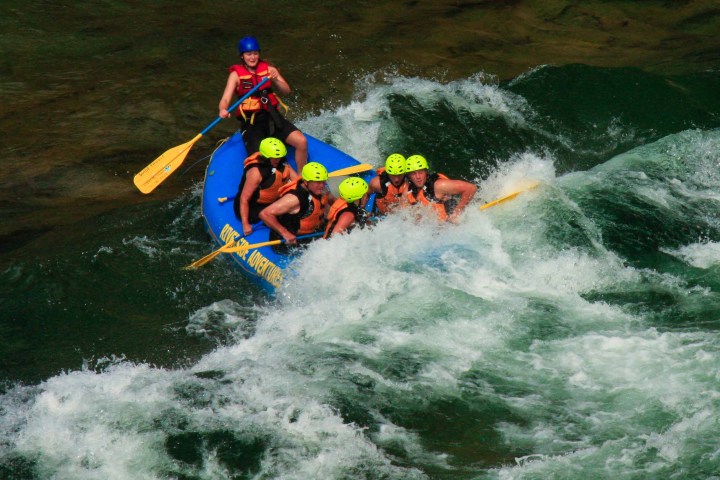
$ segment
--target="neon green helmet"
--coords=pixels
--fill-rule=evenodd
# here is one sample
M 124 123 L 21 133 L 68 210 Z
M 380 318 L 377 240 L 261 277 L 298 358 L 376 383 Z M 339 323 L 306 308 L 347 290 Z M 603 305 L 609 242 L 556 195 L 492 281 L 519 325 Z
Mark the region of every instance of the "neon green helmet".
M 264 139 L 260 142 L 259 151 L 261 155 L 267 158 L 281 158 L 287 156 L 287 149 L 284 143 L 280 140 L 273 137 L 269 137 Z
M 350 203 L 360 199 L 367 193 L 369 187 L 366 181 L 358 177 L 350 177 L 341 182 L 338 187 L 340 195 L 344 200 Z
M 388 156 L 385 162 L 385 171 L 390 175 L 401 175 L 405 173 L 405 166 L 406 160 L 404 156 L 400 154 L 395 153 Z
M 413 155 L 408 157 L 405 164 L 405 173 L 409 173 L 415 171 L 429 168 L 427 160 L 423 156 L 419 155 Z
M 317 162 L 309 162 L 303 167 L 301 175 L 304 181 L 326 181 L 328 178 L 328 173 L 326 168 L 321 164 Z

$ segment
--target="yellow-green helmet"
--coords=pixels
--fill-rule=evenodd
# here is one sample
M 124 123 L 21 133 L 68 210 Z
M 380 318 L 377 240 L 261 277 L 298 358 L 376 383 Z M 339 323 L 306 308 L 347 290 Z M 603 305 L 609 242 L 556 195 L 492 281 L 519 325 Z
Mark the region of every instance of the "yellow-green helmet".
M 424 156 L 418 155 L 413 155 L 408 157 L 405 164 L 405 173 L 409 173 L 415 171 L 429 168 L 427 161 Z
M 369 187 L 366 181 L 358 177 L 350 177 L 341 182 L 338 187 L 340 195 L 344 200 L 350 203 L 360 199 L 367 193 Z
M 400 154 L 395 153 L 388 156 L 385 162 L 385 172 L 391 175 L 401 175 L 405 173 L 405 166 L 406 160 L 404 156 Z
M 326 181 L 328 178 L 328 173 L 326 168 L 321 164 L 317 162 L 308 162 L 303 168 L 301 174 L 302 178 L 306 181 Z
M 280 140 L 273 137 L 269 137 L 264 139 L 260 142 L 259 149 L 260 154 L 266 158 L 281 158 L 287 156 L 287 149 L 284 143 Z

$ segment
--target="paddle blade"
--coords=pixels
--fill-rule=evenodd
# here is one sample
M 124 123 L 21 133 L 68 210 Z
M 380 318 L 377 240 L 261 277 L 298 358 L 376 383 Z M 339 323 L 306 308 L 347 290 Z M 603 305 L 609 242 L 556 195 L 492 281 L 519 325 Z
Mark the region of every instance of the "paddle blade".
M 218 255 L 222 253 L 228 248 L 232 245 L 232 242 L 222 247 L 199 259 L 184 268 L 189 270 L 198 268 L 210 262 L 215 259 Z
M 189 142 L 177 146 L 166 151 L 141 171 L 134 176 L 134 184 L 142 193 L 147 194 L 151 192 L 177 169 L 183 162 L 192 147 L 203 135 L 199 134 Z
M 335 177 L 349 175 L 366 171 L 373 169 L 373 166 L 369 164 L 358 164 L 331 172 L 327 175 L 330 177 Z

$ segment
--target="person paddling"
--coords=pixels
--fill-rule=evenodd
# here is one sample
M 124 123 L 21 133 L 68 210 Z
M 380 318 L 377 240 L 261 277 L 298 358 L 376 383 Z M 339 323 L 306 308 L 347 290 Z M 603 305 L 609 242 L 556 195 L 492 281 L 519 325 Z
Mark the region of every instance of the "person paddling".
M 428 161 L 422 155 L 413 155 L 407 158 L 405 172 L 409 181 L 409 188 L 406 197 L 410 205 L 419 204 L 432 207 L 437 214 L 440 221 L 449 221 L 454 223 L 463 210 L 473 198 L 477 190 L 477 186 L 464 180 L 453 180 L 440 173 L 429 173 Z M 457 198 L 457 204 L 453 203 Z
M 351 177 L 342 181 L 338 186 L 340 198 L 336 199 L 330 208 L 327 217 L 327 226 L 323 238 L 329 238 L 333 235 L 342 233 L 350 230 L 357 224 L 363 225 L 367 222 L 369 214 L 365 209 L 366 204 L 369 198 L 368 191 L 369 188 L 367 182 L 361 178 L 355 177 Z
M 406 203 L 405 196 L 408 190 L 409 185 L 405 173 L 405 166 L 406 160 L 403 155 L 395 153 L 388 156 L 383 167 L 378 168 L 376 171 L 377 175 L 370 180 L 369 187 L 369 192 L 376 194 L 375 201 L 377 212 L 384 215 L 396 208 L 402 203 Z
M 256 38 L 247 35 L 240 40 L 237 47 L 241 58 L 241 64 L 231 66 L 225 89 L 219 104 L 219 117 L 228 118 L 233 114 L 227 110 L 234 95 L 242 97 L 265 78 L 270 78 L 270 82 L 261 87 L 257 92 L 241 103 L 236 113 L 238 119 L 241 123 L 241 128 L 245 145 L 248 152 L 257 152 L 262 139 L 272 136 L 295 148 L 295 160 L 299 171 L 307 163 L 307 139 L 301 131 L 278 111 L 278 105 L 284 106 L 275 92 L 287 96 L 291 91 L 290 86 L 275 66 L 260 58 L 260 45 Z
M 260 211 L 277 200 L 280 196 L 280 190 L 282 186 L 296 179 L 299 175 L 286 161 L 287 148 L 278 138 L 269 137 L 262 140 L 259 146 L 259 151 L 245 159 L 243 174 L 234 203 L 235 213 L 242 222 L 244 236 L 248 236 L 253 232 L 252 225 L 260 221 L 259 216 Z
M 309 162 L 302 168 L 301 176 L 288 184 L 283 186 L 280 191 L 280 198 L 260 212 L 259 217 L 272 230 L 269 240 L 284 239 L 286 245 L 294 245 L 298 243 L 295 237 L 321 231 L 324 225 L 324 220 L 327 206 L 335 200 L 327 187 L 328 172 L 324 166 L 317 162 Z M 285 244 L 280 244 L 280 251 L 284 250 Z

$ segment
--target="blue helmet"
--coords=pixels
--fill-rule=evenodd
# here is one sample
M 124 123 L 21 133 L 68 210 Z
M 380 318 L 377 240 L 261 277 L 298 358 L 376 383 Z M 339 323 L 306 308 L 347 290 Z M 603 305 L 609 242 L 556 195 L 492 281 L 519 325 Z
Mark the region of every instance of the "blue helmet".
M 250 36 L 246 36 L 241 39 L 238 43 L 237 48 L 240 54 L 250 51 L 260 51 L 260 47 L 259 43 L 255 37 Z

